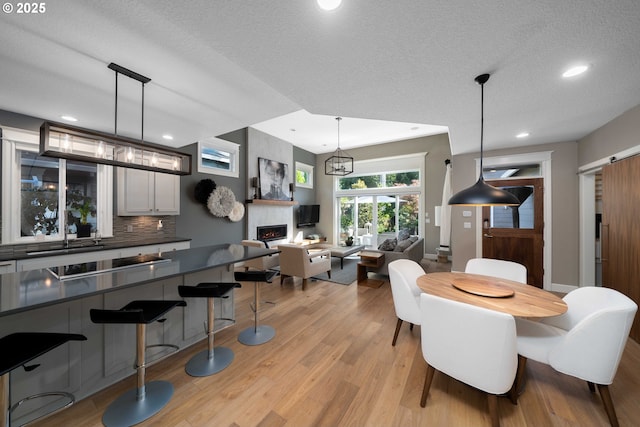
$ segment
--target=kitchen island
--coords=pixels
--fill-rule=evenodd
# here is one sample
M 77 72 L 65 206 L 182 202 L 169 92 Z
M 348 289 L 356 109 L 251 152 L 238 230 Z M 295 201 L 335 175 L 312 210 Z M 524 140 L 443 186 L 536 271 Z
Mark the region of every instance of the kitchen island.
M 90 308 L 118 309 L 135 299 L 181 299 L 178 294 L 178 285 L 194 285 L 201 282 L 233 281 L 234 264 L 278 252 L 274 250 L 243 246 L 239 244 L 225 244 L 169 252 L 141 258 L 141 264 L 122 259 L 113 259 L 0 275 L 0 337 L 13 332 L 31 331 L 77 333 L 85 335 L 89 340 L 82 342 L 70 342 L 33 361 L 42 365 L 32 373 L 17 369 L 12 376 L 12 395 L 15 400 L 27 395 L 48 390 L 62 390 L 75 394 L 77 398 L 83 398 L 134 373 L 132 366 L 135 353 L 135 326 L 93 324 L 88 316 Z M 166 322 L 149 325 L 147 332 L 148 344 L 171 343 L 184 348 L 205 338 L 202 325 L 206 318 L 206 301 L 202 299 L 188 299 L 186 308 L 175 309 L 168 313 Z M 215 300 L 216 331 L 235 324 L 235 312 L 233 297 L 223 300 Z

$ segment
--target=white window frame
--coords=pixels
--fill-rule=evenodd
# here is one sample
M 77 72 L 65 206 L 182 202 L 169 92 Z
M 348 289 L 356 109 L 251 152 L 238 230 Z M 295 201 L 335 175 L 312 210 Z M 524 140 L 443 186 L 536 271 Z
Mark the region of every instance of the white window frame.
M 39 152 L 39 133 L 25 130 L 6 127 L 2 127 L 2 245 L 9 244 L 32 243 L 39 240 L 32 236 L 20 236 L 20 181 L 21 177 L 20 162 L 18 156 L 18 151 Z M 113 166 L 97 164 L 97 185 L 98 199 L 96 204 L 97 208 L 97 228 L 103 237 L 113 237 Z M 56 235 L 43 236 L 45 241 L 64 240 L 64 233 L 60 232 Z M 66 173 L 60 173 L 59 188 L 64 189 L 66 185 Z M 66 170 L 66 160 L 60 159 L 60 171 Z M 65 194 L 63 193 L 60 198 L 64 202 Z M 74 238 L 75 234 L 68 237 Z
M 296 161 L 295 164 L 296 176 L 294 179 L 294 183 L 296 188 L 304 188 L 313 189 L 314 185 L 314 166 L 309 165 L 301 162 Z M 306 174 L 309 178 L 307 183 L 297 183 L 297 171 L 299 170 Z
M 208 138 L 205 140 L 197 142 L 197 169 L 199 173 L 204 173 L 239 178 L 239 155 L 240 145 L 235 143 L 217 138 Z M 212 149 L 229 153 L 229 170 L 205 165 L 203 163 L 203 151 L 206 149 Z
M 364 190 L 367 195 L 384 195 L 389 193 L 393 193 L 398 195 L 409 194 L 418 194 L 420 200 L 418 218 L 425 218 L 425 184 L 424 180 L 425 174 L 425 158 L 428 152 L 423 152 L 406 155 L 359 161 L 354 162 L 354 168 L 358 173 L 350 176 L 356 177 L 369 175 L 379 173 L 390 173 L 414 170 L 418 170 L 420 175 L 420 185 L 412 187 L 389 187 Z M 335 236 L 335 241 L 339 241 L 340 229 L 340 216 L 339 198 L 350 196 L 364 196 L 363 189 L 358 189 L 338 190 L 338 179 L 343 176 L 333 176 L 333 228 Z M 425 238 L 425 227 L 424 220 L 418 220 L 418 232 L 421 237 Z

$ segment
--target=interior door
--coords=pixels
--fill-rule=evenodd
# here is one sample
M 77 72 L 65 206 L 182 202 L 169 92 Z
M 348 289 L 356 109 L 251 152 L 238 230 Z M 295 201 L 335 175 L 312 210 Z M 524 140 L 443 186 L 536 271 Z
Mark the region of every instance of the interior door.
M 638 225 L 638 208 L 640 204 L 640 193 L 637 188 L 640 181 L 640 157 L 636 156 L 607 165 L 602 169 L 603 189 L 602 200 L 603 206 L 602 229 L 601 233 L 602 245 L 602 263 L 603 285 L 620 291 L 638 303 L 640 302 L 640 286 L 637 280 L 640 275 L 640 229 Z M 640 316 L 636 315 L 630 335 L 635 341 L 640 341 Z
M 528 278 L 527 283 L 543 289 L 543 270 L 543 178 L 524 178 L 522 179 L 498 180 L 487 181 L 492 185 L 513 193 L 520 201 L 522 205 L 515 207 L 491 206 L 483 207 L 483 228 L 482 249 L 483 257 L 514 261 L 526 266 Z

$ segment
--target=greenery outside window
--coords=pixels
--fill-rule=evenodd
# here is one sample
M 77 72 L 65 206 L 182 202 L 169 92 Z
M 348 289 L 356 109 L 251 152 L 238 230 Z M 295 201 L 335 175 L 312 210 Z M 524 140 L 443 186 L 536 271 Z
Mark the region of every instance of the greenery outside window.
M 2 161 L 2 244 L 64 239 L 64 229 L 70 237 L 88 237 L 98 229 L 103 236 L 112 236 L 112 166 L 46 157 L 38 154 L 38 133 L 32 132 L 3 128 Z
M 306 188 L 313 189 L 313 184 L 314 177 L 313 175 L 314 167 L 304 163 L 299 162 L 295 162 L 296 173 L 295 178 L 295 186 L 301 188 Z
M 423 235 L 423 226 L 419 218 L 423 218 L 423 186 L 422 179 L 424 167 L 424 153 L 417 153 L 413 155 L 357 162 L 354 168 L 360 173 L 356 176 L 334 177 L 336 220 L 335 218 L 336 241 L 343 245 L 348 236 L 352 236 L 355 243 L 364 245 L 368 248 L 377 248 L 385 239 L 397 237 L 399 231 L 406 230 L 412 235 Z

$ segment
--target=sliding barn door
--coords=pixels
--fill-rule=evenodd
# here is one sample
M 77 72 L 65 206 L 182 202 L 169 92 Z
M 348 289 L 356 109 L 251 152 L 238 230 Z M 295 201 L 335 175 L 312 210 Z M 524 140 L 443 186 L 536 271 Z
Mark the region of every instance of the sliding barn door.
M 640 186 L 640 158 L 638 156 L 616 162 L 606 166 L 602 169 L 603 187 L 603 194 L 602 199 L 603 207 L 602 230 L 602 262 L 603 286 L 619 290 L 640 305 Z M 631 332 L 631 337 L 640 343 L 640 315 L 636 315 Z

